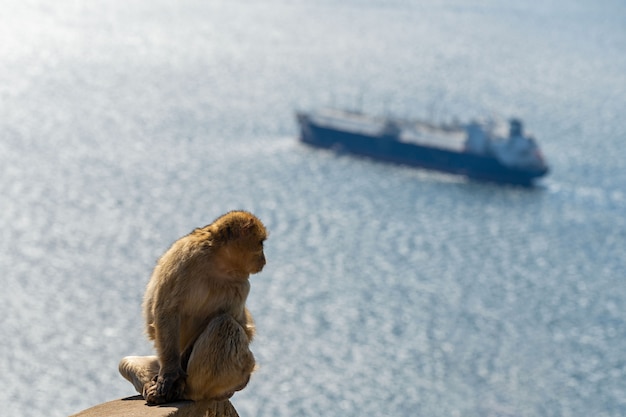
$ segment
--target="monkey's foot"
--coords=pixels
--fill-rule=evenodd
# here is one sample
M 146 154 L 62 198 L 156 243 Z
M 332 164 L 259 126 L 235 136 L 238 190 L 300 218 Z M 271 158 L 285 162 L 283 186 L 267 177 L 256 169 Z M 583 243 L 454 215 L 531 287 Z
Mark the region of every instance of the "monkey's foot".
M 177 371 L 170 372 L 155 376 L 153 382 L 144 385 L 143 392 L 143 396 L 149 405 L 156 405 L 183 399 L 183 395 L 185 388 L 185 382 L 186 374 L 181 370 L 175 370 Z
M 156 388 L 156 381 L 146 384 L 143 388 L 142 395 L 146 401 L 150 405 L 155 405 L 162 404 L 167 402 L 165 398 L 157 395 Z

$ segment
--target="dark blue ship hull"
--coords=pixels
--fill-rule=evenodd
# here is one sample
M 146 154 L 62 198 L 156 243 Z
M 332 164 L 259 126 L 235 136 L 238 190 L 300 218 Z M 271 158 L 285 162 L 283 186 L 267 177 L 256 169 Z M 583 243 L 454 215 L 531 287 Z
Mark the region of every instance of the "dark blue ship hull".
M 375 159 L 437 171 L 460 175 L 479 180 L 528 186 L 533 185 L 533 180 L 546 174 L 548 169 L 536 170 L 524 170 L 507 167 L 494 158 L 415 144 L 401 142 L 390 136 L 372 135 L 339 130 L 313 124 L 304 116 L 298 116 L 301 127 L 300 141 L 316 147 L 333 149 L 348 153 L 370 157 Z

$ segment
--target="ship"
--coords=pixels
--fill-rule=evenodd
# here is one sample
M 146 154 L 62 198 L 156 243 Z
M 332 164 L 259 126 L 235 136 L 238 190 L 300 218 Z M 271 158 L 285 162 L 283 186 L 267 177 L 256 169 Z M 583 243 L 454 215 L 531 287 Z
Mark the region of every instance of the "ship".
M 344 153 L 364 156 L 379 160 L 458 175 L 476 180 L 530 186 L 539 178 L 546 175 L 549 169 L 534 137 L 525 133 L 522 121 L 516 118 L 510 119 L 506 124 L 492 119 L 474 120 L 465 123 L 457 121 L 442 123 L 386 117 L 371 116 L 361 112 L 333 109 L 325 109 L 312 112 L 295 112 L 300 131 L 299 140 L 310 146 L 332 149 Z

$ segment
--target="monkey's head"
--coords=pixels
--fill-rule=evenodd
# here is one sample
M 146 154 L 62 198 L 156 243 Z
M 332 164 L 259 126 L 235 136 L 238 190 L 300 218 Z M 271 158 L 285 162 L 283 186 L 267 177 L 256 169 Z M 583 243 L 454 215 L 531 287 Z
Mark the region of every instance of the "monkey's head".
M 210 225 L 210 229 L 213 239 L 213 243 L 218 250 L 225 259 L 229 269 L 239 273 L 252 274 L 260 272 L 266 263 L 263 247 L 264 242 L 267 238 L 268 233 L 264 225 L 257 217 L 250 213 L 245 211 L 232 211 L 220 217 Z

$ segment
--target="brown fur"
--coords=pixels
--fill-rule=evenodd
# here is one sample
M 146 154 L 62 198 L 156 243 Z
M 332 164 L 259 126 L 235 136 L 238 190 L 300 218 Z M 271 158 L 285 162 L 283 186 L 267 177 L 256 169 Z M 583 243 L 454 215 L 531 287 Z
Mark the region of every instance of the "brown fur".
M 266 263 L 262 244 L 268 233 L 260 220 L 250 213 L 242 211 L 233 211 L 222 216 L 209 225 L 198 229 L 176 241 L 159 260 L 148 284 L 143 303 L 143 309 L 148 337 L 154 342 L 158 357 L 126 357 L 120 364 L 120 372 L 139 389 L 150 404 L 158 404 L 182 398 L 196 400 L 228 397 L 246 385 L 255 366 L 254 357 L 248 347 L 255 333 L 253 320 L 245 305 L 250 288 L 249 275 L 260 272 Z M 158 358 L 157 376 L 154 361 Z

